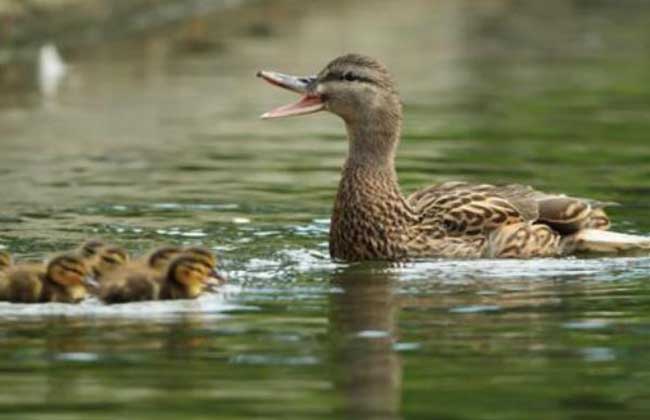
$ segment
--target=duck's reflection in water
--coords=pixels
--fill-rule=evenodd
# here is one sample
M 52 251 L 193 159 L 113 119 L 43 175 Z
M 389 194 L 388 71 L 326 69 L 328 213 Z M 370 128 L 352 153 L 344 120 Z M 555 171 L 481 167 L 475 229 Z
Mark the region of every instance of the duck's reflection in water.
M 334 358 L 336 385 L 343 399 L 343 406 L 348 418 L 392 419 L 400 417 L 402 372 L 400 356 L 392 349 L 398 334 L 397 320 L 398 316 L 398 307 L 394 289 L 394 278 L 386 267 L 369 267 L 365 265 L 350 267 L 335 273 L 331 284 L 341 291 L 331 295 L 329 316 Z

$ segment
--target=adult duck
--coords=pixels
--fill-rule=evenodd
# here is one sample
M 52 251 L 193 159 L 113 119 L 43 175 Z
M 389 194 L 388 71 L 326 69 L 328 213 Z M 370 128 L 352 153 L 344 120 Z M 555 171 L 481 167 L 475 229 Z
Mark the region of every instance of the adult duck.
M 385 66 L 373 58 L 357 54 L 349 54 L 334 59 L 317 76 L 297 77 L 271 71 L 260 71 L 257 75 L 272 84 L 302 94 L 298 102 L 280 107 L 261 115 L 266 119 L 308 114 L 325 110 L 342 117 L 347 130 L 349 147 L 336 198 L 330 228 L 330 253 L 333 258 L 350 261 L 369 260 L 403 260 L 422 257 L 489 258 L 527 258 L 563 255 L 583 251 L 615 252 L 650 248 L 650 238 L 607 232 L 609 220 L 603 208 L 605 204 L 593 200 L 543 193 L 522 185 L 495 186 L 486 184 L 474 185 L 463 182 L 449 182 L 429 187 L 405 197 L 400 190 L 394 164 L 396 149 L 400 140 L 402 124 L 402 107 L 396 84 Z

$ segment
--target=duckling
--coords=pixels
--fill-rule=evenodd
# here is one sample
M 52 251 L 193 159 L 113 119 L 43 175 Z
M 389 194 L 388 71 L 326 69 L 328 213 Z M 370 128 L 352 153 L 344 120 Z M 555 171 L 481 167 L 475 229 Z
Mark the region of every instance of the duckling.
M 128 263 L 130 259 L 128 253 L 122 248 L 115 246 L 105 246 L 98 249 L 95 257 L 90 266 L 95 280 L 100 281 L 110 272 Z
M 13 260 L 11 255 L 8 251 L 4 250 L 0 250 L 0 300 L 6 300 L 7 293 L 8 279 L 5 271 L 9 269 L 13 264 Z
M 156 259 L 149 258 L 150 265 L 136 264 L 131 264 L 108 275 L 100 290 L 100 299 L 106 303 L 120 303 L 138 301 L 165 299 L 192 299 L 197 297 L 208 288 L 215 270 L 209 257 L 200 249 L 190 249 L 189 253 L 184 252 L 172 259 L 163 274 L 156 267 Z M 152 256 L 156 255 L 155 251 Z
M 5 274 L 7 282 L 4 299 L 13 302 L 31 303 L 48 302 L 55 302 L 76 303 L 82 300 L 86 295 L 86 287 L 85 283 L 90 272 L 82 258 L 75 254 L 63 254 L 52 259 L 45 267 L 37 264 L 16 265 L 11 267 Z
M 13 259 L 10 253 L 4 249 L 0 249 L 0 272 L 4 271 L 8 268 L 13 264 Z
M 129 262 L 108 274 L 99 286 L 99 298 L 107 303 L 122 303 L 134 301 L 153 300 L 157 299 L 160 293 L 160 278 L 164 275 L 171 260 L 183 252 L 183 248 L 178 246 L 164 246 L 155 249 L 138 260 Z
M 206 248 L 202 247 L 194 247 L 184 248 L 177 246 L 165 246 L 156 249 L 147 255 L 145 261 L 149 268 L 151 268 L 161 273 L 165 272 L 171 260 L 175 257 L 181 254 L 187 254 L 203 261 L 206 265 L 210 267 L 212 271 L 213 281 L 209 284 L 216 286 L 223 284 L 227 281 L 226 275 L 216 269 L 217 263 L 217 259 L 213 252 Z
M 97 281 L 101 281 L 102 276 L 122 265 L 126 264 L 129 260 L 129 256 L 126 250 L 114 245 L 108 244 L 102 240 L 98 239 L 91 239 L 86 241 L 75 250 L 76 254 L 83 258 L 93 274 L 93 278 Z
M 196 254 L 184 253 L 170 262 L 166 275 L 162 280 L 159 299 L 163 300 L 172 299 L 192 299 L 196 298 L 205 291 L 210 281 L 214 269 L 203 256 L 199 257 Z
M 146 256 L 142 262 L 146 264 L 150 268 L 155 270 L 161 273 L 164 273 L 171 260 L 178 255 L 184 252 L 183 248 L 179 246 L 164 246 L 153 250 L 148 254 Z
M 81 244 L 76 250 L 75 252 L 82 257 L 87 259 L 96 256 L 100 248 L 107 246 L 107 245 L 103 240 L 97 239 L 90 239 Z
M 155 270 L 143 264 L 132 264 L 110 273 L 100 285 L 99 290 L 99 298 L 107 304 L 122 303 L 138 301 L 156 300 L 159 296 L 161 287 L 159 279 L 161 275 Z
M 227 282 L 227 276 L 222 271 L 217 269 L 218 262 L 215 254 L 208 249 L 203 247 L 191 247 L 185 249 L 184 253 L 202 261 L 205 265 L 209 267 L 211 271 L 211 277 L 208 283 L 208 290 L 214 290 L 214 288 L 222 285 Z

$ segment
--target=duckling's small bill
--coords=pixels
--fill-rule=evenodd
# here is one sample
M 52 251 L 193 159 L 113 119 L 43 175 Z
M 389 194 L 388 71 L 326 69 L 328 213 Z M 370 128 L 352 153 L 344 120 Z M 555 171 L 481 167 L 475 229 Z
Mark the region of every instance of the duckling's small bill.
M 310 89 L 316 79 L 316 76 L 301 77 L 293 76 L 271 71 L 259 71 L 257 76 L 262 78 L 271 84 L 303 95 L 297 102 L 281 106 L 263 114 L 260 118 L 269 119 L 308 114 L 317 112 L 323 110 L 325 106 L 321 95 Z

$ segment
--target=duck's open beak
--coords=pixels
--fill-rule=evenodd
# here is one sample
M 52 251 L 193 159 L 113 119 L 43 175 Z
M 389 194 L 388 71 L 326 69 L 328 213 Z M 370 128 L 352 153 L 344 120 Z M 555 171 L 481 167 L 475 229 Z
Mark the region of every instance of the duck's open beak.
M 83 285 L 91 289 L 98 289 L 100 285 L 99 283 L 94 277 L 90 276 L 87 276 L 83 278 Z
M 216 269 L 213 269 L 209 277 L 205 279 L 205 284 L 208 290 L 214 291 L 220 286 L 228 282 L 227 276 L 222 272 Z
M 293 76 L 271 71 L 258 71 L 257 76 L 262 78 L 271 84 L 293 91 L 302 95 L 299 101 L 279 107 L 263 114 L 260 118 L 267 119 L 309 114 L 323 110 L 325 106 L 321 96 L 311 89 L 316 78 L 316 76 L 301 77 Z

